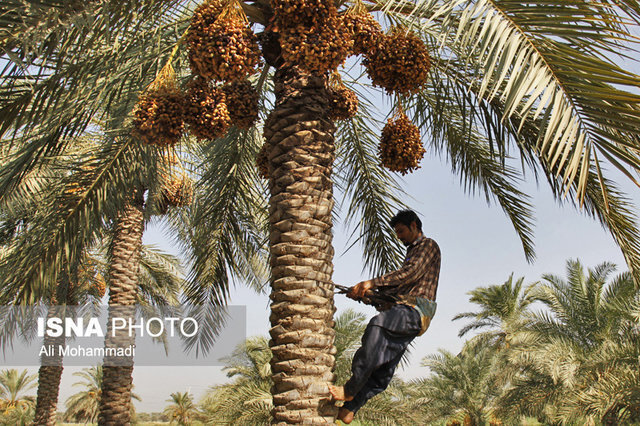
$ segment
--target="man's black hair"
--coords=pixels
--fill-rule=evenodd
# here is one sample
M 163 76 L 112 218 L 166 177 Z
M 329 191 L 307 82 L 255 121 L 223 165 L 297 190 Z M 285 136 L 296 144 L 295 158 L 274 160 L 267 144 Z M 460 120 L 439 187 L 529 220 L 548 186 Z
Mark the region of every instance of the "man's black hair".
M 390 224 L 393 228 L 398 224 L 402 224 L 410 228 L 411 223 L 415 222 L 419 231 L 422 232 L 422 223 L 418 216 L 414 211 L 410 210 L 401 210 L 394 216 L 390 220 Z

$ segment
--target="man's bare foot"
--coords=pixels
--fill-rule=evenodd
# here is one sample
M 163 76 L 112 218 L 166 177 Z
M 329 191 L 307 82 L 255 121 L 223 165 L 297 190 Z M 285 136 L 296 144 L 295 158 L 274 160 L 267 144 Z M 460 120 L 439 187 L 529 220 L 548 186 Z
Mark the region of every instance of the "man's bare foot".
M 352 422 L 354 417 L 354 413 L 343 407 L 341 407 L 338 413 L 337 419 L 346 424 L 348 424 Z
M 349 401 L 353 400 L 353 396 L 349 395 L 346 394 L 343 386 L 337 386 L 329 385 L 328 387 L 331 394 L 334 399 L 340 401 Z

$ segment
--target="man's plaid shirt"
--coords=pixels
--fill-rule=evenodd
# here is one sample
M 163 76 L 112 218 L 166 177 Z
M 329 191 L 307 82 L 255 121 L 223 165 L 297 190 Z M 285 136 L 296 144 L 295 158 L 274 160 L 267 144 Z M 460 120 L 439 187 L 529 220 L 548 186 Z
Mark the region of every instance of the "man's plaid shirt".
M 435 241 L 421 234 L 413 243 L 408 246 L 404 262 L 400 269 L 397 270 L 372 280 L 374 287 L 378 287 L 391 286 L 396 287 L 395 296 L 422 297 L 435 301 L 438 284 L 441 260 L 441 255 L 439 247 Z

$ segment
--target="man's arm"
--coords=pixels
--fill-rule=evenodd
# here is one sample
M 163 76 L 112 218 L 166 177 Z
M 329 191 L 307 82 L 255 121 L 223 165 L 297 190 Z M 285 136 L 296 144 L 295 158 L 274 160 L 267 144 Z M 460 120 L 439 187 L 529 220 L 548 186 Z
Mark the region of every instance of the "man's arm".
M 438 246 L 434 240 L 429 239 L 423 249 L 418 251 L 397 270 L 377 278 L 370 280 L 363 281 L 354 286 L 348 296 L 355 299 L 363 297 L 367 291 L 377 287 L 381 287 L 389 285 L 401 285 L 417 281 L 425 272 L 428 266 L 434 257 L 438 255 L 440 251 Z

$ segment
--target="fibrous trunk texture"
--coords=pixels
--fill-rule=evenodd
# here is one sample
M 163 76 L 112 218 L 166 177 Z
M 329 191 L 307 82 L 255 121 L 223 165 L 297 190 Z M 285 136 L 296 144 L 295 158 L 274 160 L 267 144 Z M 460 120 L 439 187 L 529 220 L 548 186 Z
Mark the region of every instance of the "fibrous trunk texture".
M 111 261 L 109 277 L 109 309 L 107 335 L 105 342 L 105 347 L 126 347 L 133 344 L 135 335 L 129 336 L 128 330 L 121 330 L 112 338 L 111 324 L 113 317 L 128 318 L 133 318 L 138 284 L 138 276 L 144 221 L 142 190 L 135 197 L 124 209 L 117 221 L 112 246 Z M 103 370 L 103 379 L 98 421 L 98 425 L 129 425 L 132 383 L 133 361 L 132 357 L 113 357 L 105 356 Z
M 34 420 L 34 425 L 43 426 L 43 425 L 52 426 L 56 424 L 56 411 L 59 393 L 59 389 L 63 367 L 61 366 L 47 366 L 43 365 L 39 367 L 38 378 L 38 383 L 36 409 Z
M 273 424 L 333 424 L 337 409 L 331 402 L 327 384 L 333 383 L 334 349 L 332 262 L 332 214 L 333 200 L 331 174 L 334 158 L 334 125 L 327 117 L 329 101 L 325 77 L 310 76 L 293 68 L 283 68 L 275 72 L 276 105 L 265 127 L 270 187 L 270 236 L 272 276 L 270 345 L 273 355 L 271 362 L 273 377 Z
M 56 424 L 56 412 L 60 385 L 63 368 L 62 363 L 63 357 L 58 348 L 65 345 L 65 336 L 52 337 L 45 334 L 43 341 L 43 345 L 48 351 L 41 356 L 41 364 L 38 374 L 38 382 L 36 406 L 34 420 L 34 425 L 41 426 L 52 426 Z M 61 318 L 64 317 L 63 307 L 54 305 L 49 307 L 47 314 L 47 319 L 55 317 Z

